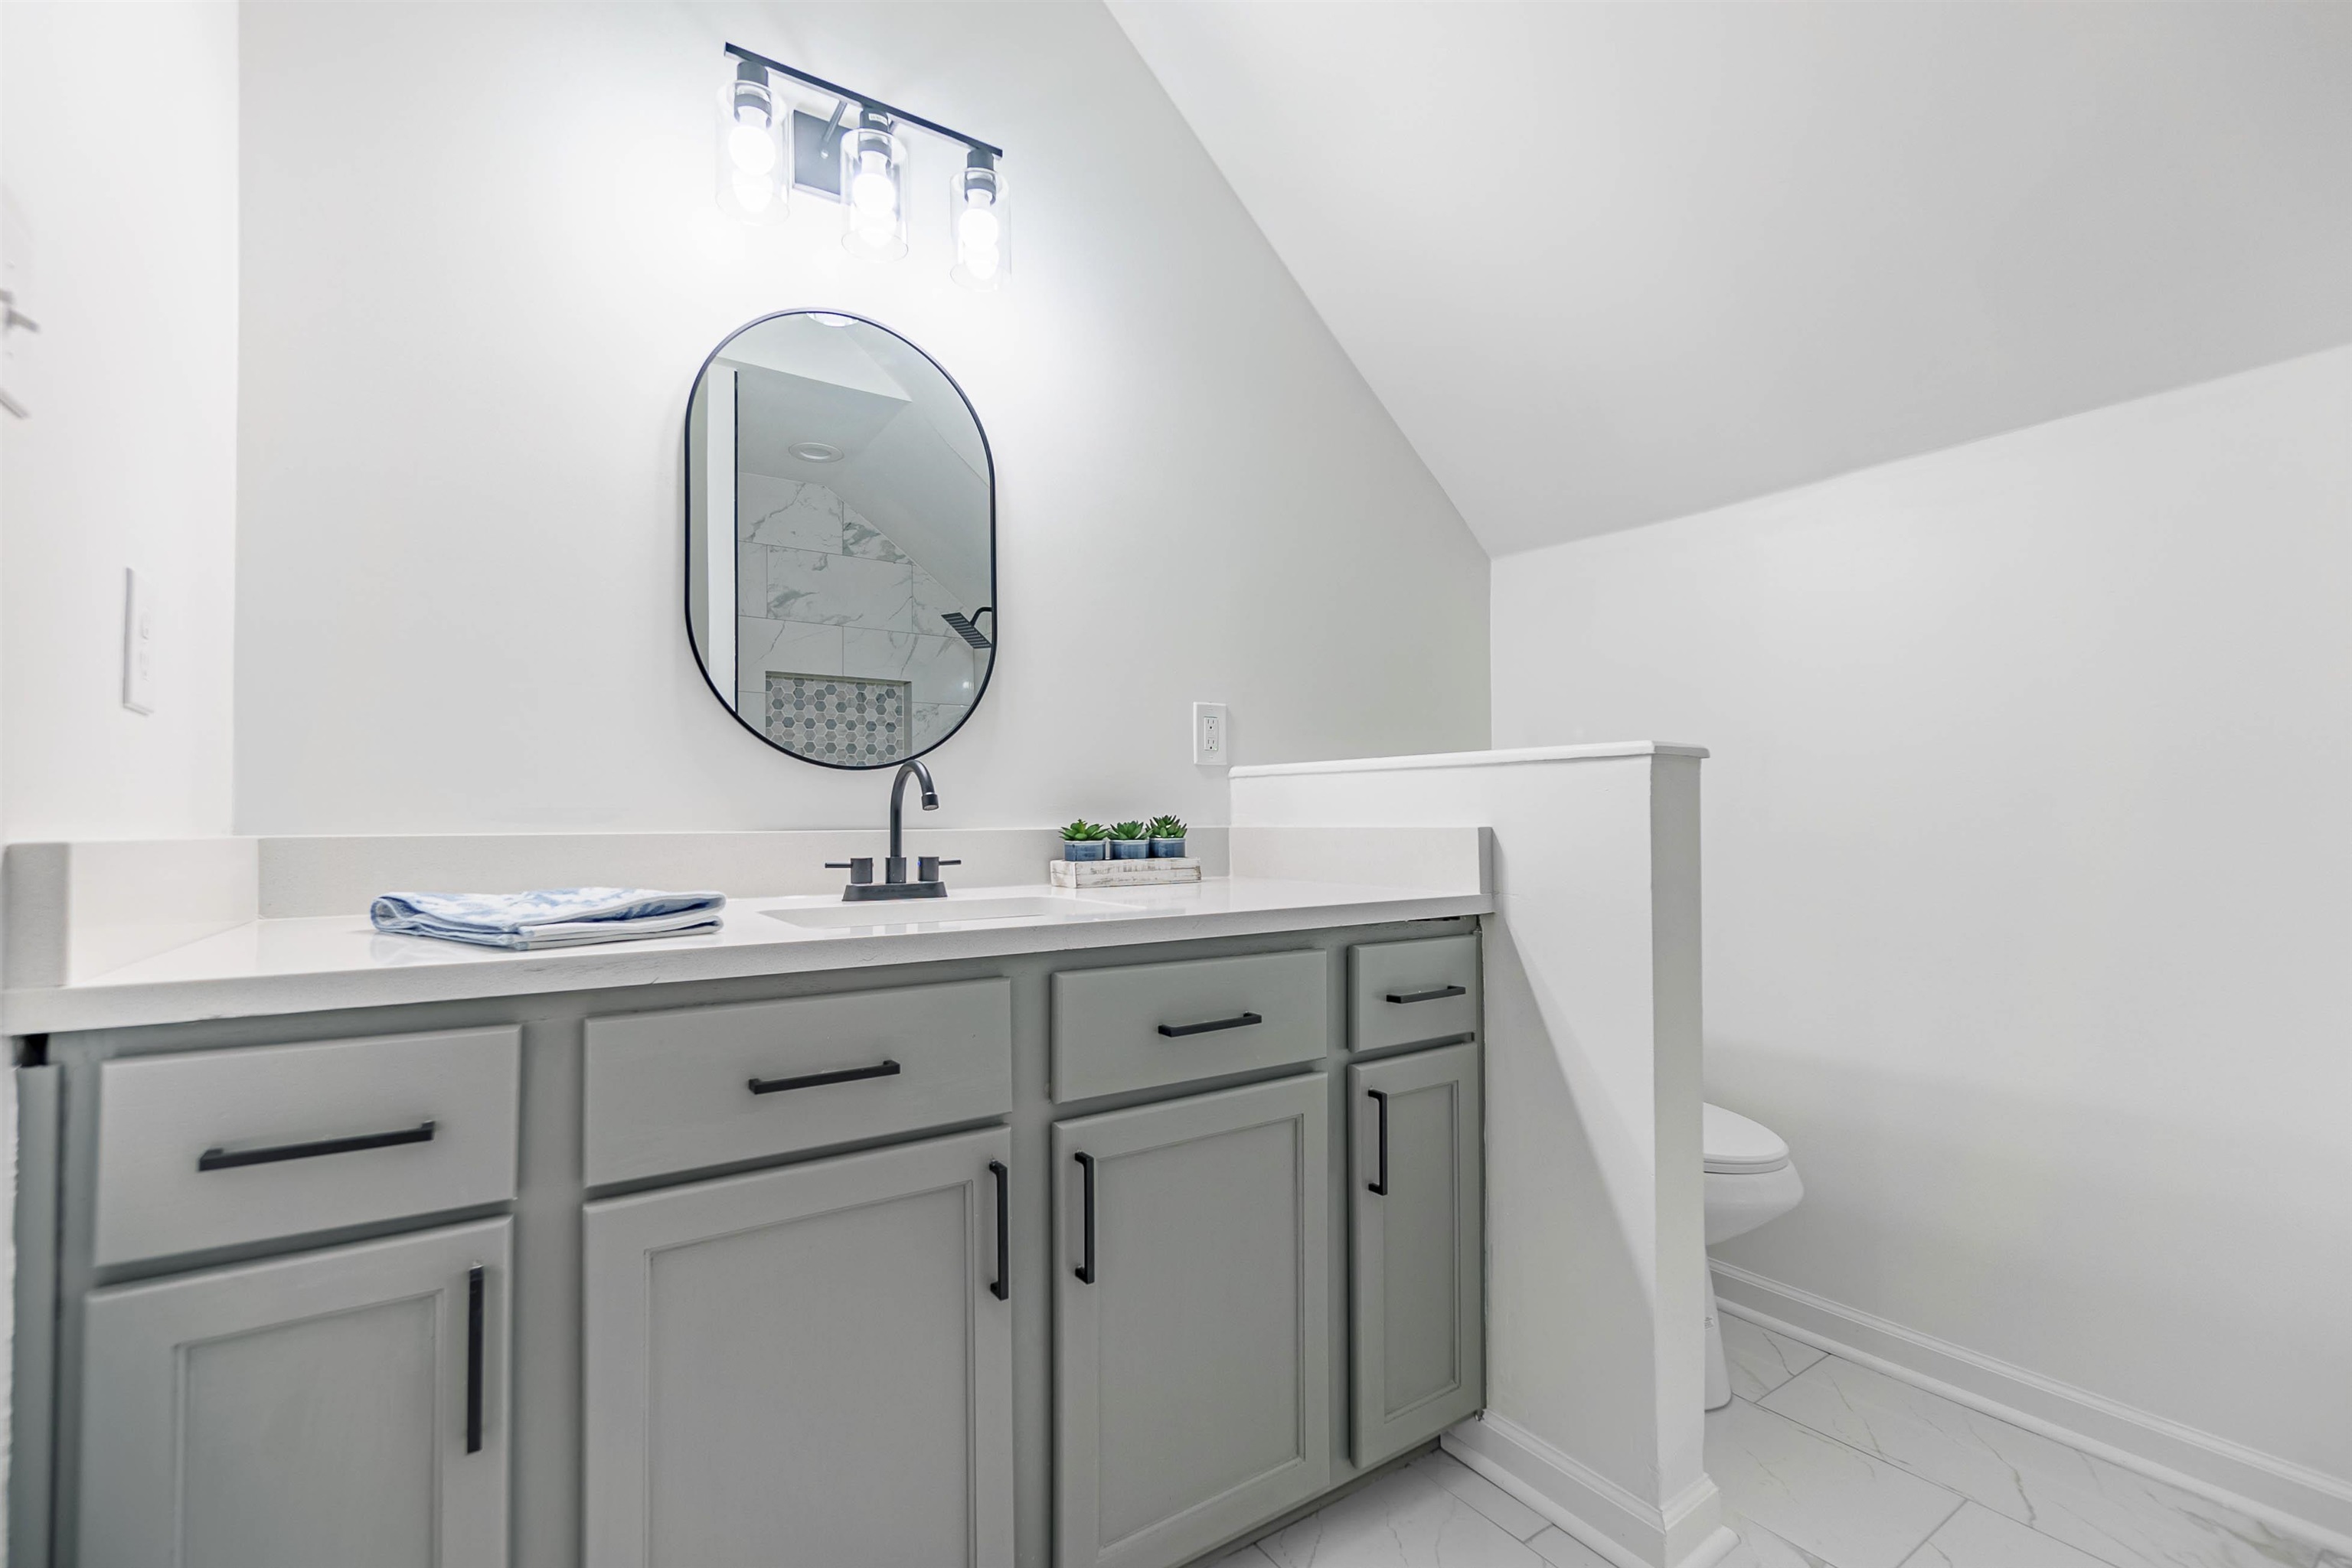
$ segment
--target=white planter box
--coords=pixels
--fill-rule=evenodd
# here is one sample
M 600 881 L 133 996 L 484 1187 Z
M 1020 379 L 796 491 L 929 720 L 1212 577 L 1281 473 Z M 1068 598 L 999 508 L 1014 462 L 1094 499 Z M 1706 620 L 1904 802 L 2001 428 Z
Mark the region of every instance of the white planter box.
M 1158 885 L 1197 882 L 1202 879 L 1202 863 L 1197 858 L 1074 862 L 1059 859 L 1049 862 L 1050 879 L 1054 887 L 1074 889 L 1120 886 Z

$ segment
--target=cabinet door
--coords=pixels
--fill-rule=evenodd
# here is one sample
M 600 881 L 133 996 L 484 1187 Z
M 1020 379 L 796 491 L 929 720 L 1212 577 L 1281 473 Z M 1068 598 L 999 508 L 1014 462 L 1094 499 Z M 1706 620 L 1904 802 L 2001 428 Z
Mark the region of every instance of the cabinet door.
M 507 1562 L 506 1345 L 510 1220 L 499 1220 L 92 1293 L 87 1303 L 78 1558 L 82 1564 L 171 1564 L 177 1568 L 480 1568 Z
M 1463 1044 L 1349 1068 L 1354 1455 L 1360 1468 L 1377 1463 L 1474 1414 L 1483 1404 L 1482 1227 L 1482 1127 L 1477 1046 Z
M 586 1498 L 584 1558 L 593 1568 L 858 1568 L 901 1563 L 940 1568 L 1010 1568 L 1012 1558 L 1011 1302 L 998 1294 L 1010 1131 L 995 1129 L 590 1205 L 584 1226 Z
M 1154 1568 L 1181 1562 L 1324 1489 L 1329 1479 L 1328 1074 L 1316 1074 L 1064 1122 L 1055 1128 L 1056 1209 L 1056 1559 L 1059 1568 Z

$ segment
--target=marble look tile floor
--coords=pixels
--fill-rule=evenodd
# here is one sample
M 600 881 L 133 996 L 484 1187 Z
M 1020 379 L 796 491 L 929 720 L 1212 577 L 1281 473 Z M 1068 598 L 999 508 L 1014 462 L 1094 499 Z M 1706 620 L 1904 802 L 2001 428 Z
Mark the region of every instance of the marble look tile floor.
M 2352 1562 L 2231 1510 L 1727 1315 L 1724 1333 L 1736 1397 L 1706 1418 L 1706 1462 L 1740 1542 L 1723 1568 L 2352 1568 Z M 1433 1452 L 1222 1560 L 1226 1568 L 1610 1568 L 1608 1561 L 1447 1455 Z

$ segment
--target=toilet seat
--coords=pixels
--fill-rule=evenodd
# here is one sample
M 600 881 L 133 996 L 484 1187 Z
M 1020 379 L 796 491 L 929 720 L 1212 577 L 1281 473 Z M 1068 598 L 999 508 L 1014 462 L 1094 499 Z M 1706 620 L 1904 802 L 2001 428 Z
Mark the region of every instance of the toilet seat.
M 1786 1142 L 1767 1127 L 1728 1110 L 1710 1103 L 1704 1105 L 1702 1137 L 1704 1172 L 1717 1174 L 1760 1174 L 1782 1169 L 1790 1163 L 1790 1152 Z

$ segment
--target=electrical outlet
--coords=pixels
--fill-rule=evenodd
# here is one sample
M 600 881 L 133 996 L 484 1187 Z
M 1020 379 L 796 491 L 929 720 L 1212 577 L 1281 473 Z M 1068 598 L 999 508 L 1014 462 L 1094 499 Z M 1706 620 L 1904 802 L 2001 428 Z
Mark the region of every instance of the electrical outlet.
M 1192 706 L 1192 736 L 1193 756 L 1196 764 L 1223 766 L 1229 763 L 1229 728 L 1226 704 L 1196 701 Z
M 155 706 L 156 626 L 152 588 L 135 570 L 126 570 L 122 705 L 142 715 L 153 713 Z

